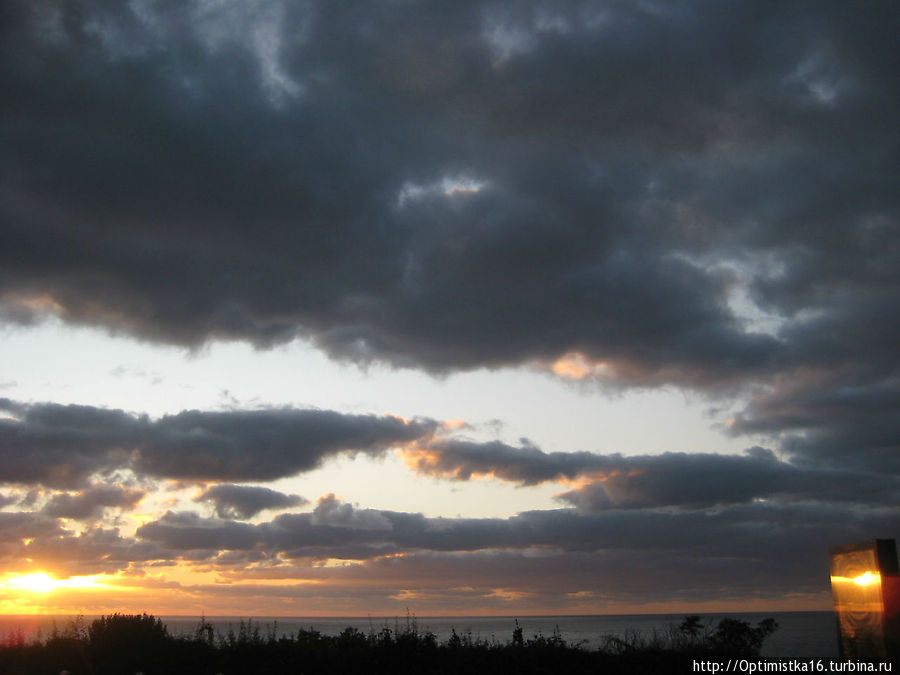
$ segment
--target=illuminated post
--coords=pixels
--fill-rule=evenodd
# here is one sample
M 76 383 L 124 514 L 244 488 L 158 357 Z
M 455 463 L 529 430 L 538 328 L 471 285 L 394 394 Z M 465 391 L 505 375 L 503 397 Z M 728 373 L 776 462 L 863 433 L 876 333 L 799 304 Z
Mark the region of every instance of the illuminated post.
M 900 579 L 895 539 L 876 539 L 860 543 L 830 549 L 831 582 L 837 618 L 841 659 L 884 660 L 900 656 Z

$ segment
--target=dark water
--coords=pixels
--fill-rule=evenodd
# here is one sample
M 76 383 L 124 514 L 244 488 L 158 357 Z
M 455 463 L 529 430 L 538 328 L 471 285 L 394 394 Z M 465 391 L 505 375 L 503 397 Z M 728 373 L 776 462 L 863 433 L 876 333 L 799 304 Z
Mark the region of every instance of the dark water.
M 293 617 L 252 617 L 251 628 L 258 627 L 263 636 L 273 633 L 278 637 L 311 628 L 331 636 L 351 625 L 365 633 L 376 632 L 386 627 L 392 630 L 406 630 L 409 620 L 421 632 L 432 631 L 440 641 L 446 640 L 454 629 L 460 635 L 468 633 L 474 638 L 505 643 L 510 641 L 517 620 L 513 617 L 351 617 L 344 618 Z M 526 640 L 536 635 L 552 636 L 556 629 L 569 644 L 583 643 L 590 648 L 601 647 L 606 637 L 644 638 L 663 637 L 683 620 L 684 614 L 666 615 L 615 615 L 518 617 Z M 834 615 L 830 612 L 773 612 L 765 613 L 701 614 L 702 623 L 713 626 L 722 618 L 727 617 L 755 623 L 769 616 L 779 623 L 779 630 L 766 641 L 761 655 L 772 657 L 808 657 L 825 658 L 838 656 Z M 86 627 L 94 617 L 1 616 L 0 621 L 0 641 L 20 631 L 27 641 L 49 636 L 55 627 L 59 632 Z M 201 617 L 162 616 L 171 634 L 186 635 L 194 634 Z M 240 631 L 241 617 L 206 617 L 220 634 Z

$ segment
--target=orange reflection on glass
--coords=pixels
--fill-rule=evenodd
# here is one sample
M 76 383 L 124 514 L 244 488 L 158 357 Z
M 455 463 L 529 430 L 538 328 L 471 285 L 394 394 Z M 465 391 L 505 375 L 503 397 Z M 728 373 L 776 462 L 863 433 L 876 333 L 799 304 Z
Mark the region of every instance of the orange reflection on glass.
M 888 645 L 886 641 L 892 630 L 890 618 L 887 614 L 883 589 L 883 574 L 895 574 L 896 555 L 892 540 L 872 540 L 858 544 L 831 549 L 831 582 L 839 631 L 841 658 L 880 659 L 886 657 Z
M 880 584 L 881 578 L 879 574 L 870 572 L 868 571 L 856 577 L 852 580 L 856 585 L 863 586 L 867 586 L 876 583 Z

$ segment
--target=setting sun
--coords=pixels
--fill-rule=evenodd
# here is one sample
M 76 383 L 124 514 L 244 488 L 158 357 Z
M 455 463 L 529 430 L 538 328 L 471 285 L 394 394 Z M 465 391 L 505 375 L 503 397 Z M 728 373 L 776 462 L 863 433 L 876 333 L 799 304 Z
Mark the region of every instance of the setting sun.
M 1 585 L 9 588 L 37 593 L 48 593 L 58 588 L 88 588 L 102 586 L 97 580 L 98 575 L 84 576 L 58 580 L 43 572 L 39 572 L 26 575 L 8 578 Z
M 55 588 L 57 581 L 45 573 L 35 573 L 27 575 L 11 578 L 5 582 L 6 586 L 18 589 L 41 593 L 49 592 Z

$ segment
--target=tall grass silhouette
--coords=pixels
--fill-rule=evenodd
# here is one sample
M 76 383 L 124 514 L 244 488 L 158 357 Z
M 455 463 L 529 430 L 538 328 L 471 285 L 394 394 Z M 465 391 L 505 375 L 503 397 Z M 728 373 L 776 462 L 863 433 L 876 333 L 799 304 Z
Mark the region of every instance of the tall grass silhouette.
M 716 625 L 704 625 L 698 617 L 690 617 L 662 634 L 641 635 L 636 633 L 608 639 L 599 649 L 589 650 L 582 644 L 568 644 L 557 628 L 549 637 L 539 633 L 528 637 L 515 621 L 509 642 L 472 637 L 471 632 L 460 634 L 453 629 L 448 639 L 440 642 L 432 631 L 421 630 L 414 617 L 365 632 L 349 626 L 336 635 L 326 635 L 312 628 L 278 635 L 277 623 L 263 626 L 250 620 L 241 620 L 236 630 L 218 631 L 203 617 L 191 634 L 173 637 L 160 619 L 148 614 L 112 614 L 92 621 L 87 627 L 76 619 L 65 629 L 27 643 L 20 634 L 0 643 L 0 672 L 10 675 L 66 672 L 72 675 L 174 674 L 225 675 L 286 673 L 306 675 L 356 673 L 375 675 L 382 673 L 563 673 L 571 674 L 609 672 L 644 673 L 689 672 L 694 660 L 758 656 L 764 640 L 778 628 L 774 620 L 767 619 L 755 625 L 733 619 L 723 619 Z

